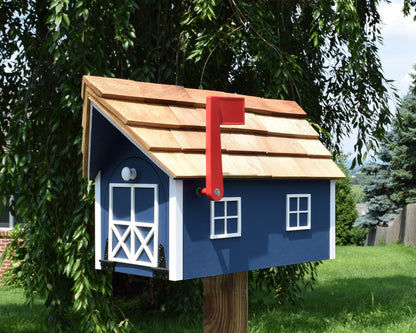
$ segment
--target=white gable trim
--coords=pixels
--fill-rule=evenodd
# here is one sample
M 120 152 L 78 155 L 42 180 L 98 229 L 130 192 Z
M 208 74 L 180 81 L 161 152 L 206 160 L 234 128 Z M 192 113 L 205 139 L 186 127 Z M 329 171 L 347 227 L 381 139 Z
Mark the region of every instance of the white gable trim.
M 330 241 L 330 250 L 329 248 L 330 255 L 330 259 L 335 259 L 336 245 L 336 215 L 335 196 L 336 192 L 335 185 L 336 184 L 335 180 L 331 180 L 330 183 L 330 235 L 329 233 Z
M 88 179 L 91 179 L 91 171 L 90 173 L 91 167 L 91 150 L 92 128 L 93 116 L 92 118 L 93 110 L 93 104 L 91 101 L 89 104 L 89 127 L 89 131 L 88 136 L 89 134 L 88 145 L 88 161 L 87 159 L 88 166 L 87 173 Z M 98 111 L 98 106 L 97 109 Z
M 93 108 L 94 108 L 108 121 L 121 133 L 136 147 L 148 158 L 160 169 L 167 175 L 170 177 L 172 176 L 161 164 L 142 147 L 136 142 L 126 133 L 106 114 L 101 110 L 99 106 L 92 101 L 90 101 L 90 129 L 89 134 L 88 167 L 88 174 L 90 177 L 90 159 L 91 146 L 92 124 L 92 116 Z
M 177 180 L 170 176 L 169 185 L 169 267 L 169 280 L 176 281 L 183 280 L 183 180 Z
M 100 265 L 102 247 L 101 246 L 101 190 L 101 172 L 99 171 L 95 179 L 95 269 L 101 269 L 101 263 Z

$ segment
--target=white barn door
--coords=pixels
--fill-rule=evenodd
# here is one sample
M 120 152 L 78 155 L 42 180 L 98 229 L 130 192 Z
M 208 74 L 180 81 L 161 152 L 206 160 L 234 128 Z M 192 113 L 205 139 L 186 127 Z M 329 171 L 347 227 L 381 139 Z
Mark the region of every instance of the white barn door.
M 154 184 L 132 184 L 110 183 L 109 194 L 109 226 L 108 249 L 108 260 L 118 262 L 151 267 L 157 267 L 158 233 L 159 218 L 158 214 L 159 210 L 158 205 L 158 185 Z

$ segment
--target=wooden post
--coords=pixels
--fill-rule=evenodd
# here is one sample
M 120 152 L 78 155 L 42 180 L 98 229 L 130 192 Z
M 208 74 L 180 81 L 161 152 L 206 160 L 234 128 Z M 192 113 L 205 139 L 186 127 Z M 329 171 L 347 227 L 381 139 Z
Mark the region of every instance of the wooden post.
M 239 333 L 248 333 L 248 272 L 235 273 L 204 278 L 204 308 L 203 333 L 228 333 L 232 332 Z

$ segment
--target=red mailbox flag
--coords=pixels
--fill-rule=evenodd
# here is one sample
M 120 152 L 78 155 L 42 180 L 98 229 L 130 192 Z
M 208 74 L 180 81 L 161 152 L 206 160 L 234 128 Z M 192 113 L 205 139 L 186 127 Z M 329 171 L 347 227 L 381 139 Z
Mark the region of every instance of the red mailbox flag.
M 240 97 L 230 97 L 208 96 L 206 100 L 206 187 L 200 190 L 198 194 L 205 194 L 211 200 L 218 201 L 224 196 L 222 165 L 221 144 L 220 125 L 244 125 L 244 113 L 245 109 L 244 102 L 244 98 Z

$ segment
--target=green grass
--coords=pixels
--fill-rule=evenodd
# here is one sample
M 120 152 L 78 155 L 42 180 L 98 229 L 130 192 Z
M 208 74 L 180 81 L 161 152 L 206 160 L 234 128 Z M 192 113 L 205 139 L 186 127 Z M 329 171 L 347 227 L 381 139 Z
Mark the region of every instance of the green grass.
M 269 306 L 267 310 L 261 309 L 256 309 L 251 313 L 249 326 L 251 332 L 366 332 L 416 332 L 416 249 L 399 245 L 393 245 L 386 247 L 337 247 L 337 259 L 325 262 L 319 269 L 318 280 L 313 291 L 307 291 L 303 293 L 304 301 L 302 305 L 284 307 Z
M 325 262 L 319 267 L 318 280 L 313 291 L 308 290 L 303 293 L 304 302 L 298 305 L 277 306 L 270 296 L 265 295 L 264 304 L 258 304 L 249 309 L 249 333 L 304 332 L 416 332 L 416 249 L 397 244 L 384 247 L 337 247 L 337 259 Z M 10 289 L 0 286 L 0 332 L 46 332 L 44 325 L 45 316 L 39 303 L 30 309 L 24 305 L 24 298 L 21 289 Z M 179 318 L 165 314 L 142 315 L 138 314 L 131 318 L 135 328 L 133 332 L 191 333 L 202 332 L 202 317 L 194 318 L 185 314 Z
M 41 300 L 35 299 L 34 303 L 30 308 L 25 302 L 25 298 L 22 289 L 13 288 L 2 286 L 0 286 L 0 333 L 37 333 L 48 332 L 46 328 L 45 329 L 46 316 Z

